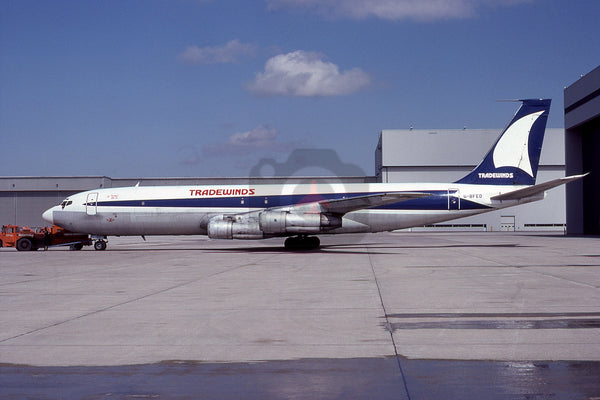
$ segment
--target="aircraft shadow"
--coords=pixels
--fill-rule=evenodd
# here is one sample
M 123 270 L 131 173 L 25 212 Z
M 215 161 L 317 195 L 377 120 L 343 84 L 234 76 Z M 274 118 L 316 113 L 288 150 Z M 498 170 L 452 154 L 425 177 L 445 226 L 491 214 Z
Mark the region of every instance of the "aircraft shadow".
M 107 251 L 114 252 L 127 252 L 168 251 L 194 251 L 207 253 L 253 253 L 258 254 L 262 253 L 295 254 L 326 253 L 335 254 L 369 254 L 398 255 L 402 253 L 381 250 L 406 250 L 435 249 L 486 248 L 516 248 L 537 247 L 535 246 L 527 246 L 515 243 L 511 244 L 453 244 L 431 245 L 399 245 L 388 243 L 358 243 L 354 244 L 325 244 L 316 249 L 286 249 L 283 245 L 269 246 L 220 247 L 152 248 L 151 247 L 145 248 L 108 248 Z
M 261 253 L 288 253 L 292 254 L 297 253 L 303 254 L 312 253 L 351 254 L 372 254 L 395 255 L 402 254 L 397 252 L 390 252 L 378 251 L 388 249 L 392 250 L 405 249 L 410 249 L 463 248 L 506 248 L 529 247 L 535 246 L 525 246 L 517 244 L 504 244 L 482 245 L 477 244 L 471 245 L 434 245 L 412 246 L 400 246 L 392 244 L 368 243 L 361 244 L 340 244 L 322 245 L 316 249 L 287 249 L 282 246 L 254 247 L 245 247 L 209 248 L 201 249 L 207 252 L 214 252 L 218 253 L 222 252 Z M 379 250 L 374 252 L 371 250 Z

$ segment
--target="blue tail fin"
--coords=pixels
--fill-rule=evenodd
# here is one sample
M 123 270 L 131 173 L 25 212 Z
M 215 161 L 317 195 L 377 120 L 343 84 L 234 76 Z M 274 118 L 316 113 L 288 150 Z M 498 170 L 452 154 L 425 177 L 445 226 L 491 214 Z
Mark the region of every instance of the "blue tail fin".
M 551 103 L 551 99 L 528 99 L 519 101 L 523 103 L 512 119 L 479 165 L 471 172 L 455 183 L 498 185 L 535 185 L 547 119 Z

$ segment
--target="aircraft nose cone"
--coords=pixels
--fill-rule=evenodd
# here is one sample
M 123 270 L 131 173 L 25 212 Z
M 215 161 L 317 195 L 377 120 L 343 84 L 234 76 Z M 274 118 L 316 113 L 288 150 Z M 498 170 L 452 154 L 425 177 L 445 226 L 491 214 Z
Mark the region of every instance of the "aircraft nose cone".
M 42 214 L 42 218 L 46 221 L 52 224 L 53 224 L 53 208 L 47 210 Z

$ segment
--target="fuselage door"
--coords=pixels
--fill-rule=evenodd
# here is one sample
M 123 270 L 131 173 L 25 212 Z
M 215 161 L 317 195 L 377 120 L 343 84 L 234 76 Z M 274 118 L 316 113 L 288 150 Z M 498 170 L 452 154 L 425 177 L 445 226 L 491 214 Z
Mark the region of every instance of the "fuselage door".
M 87 195 L 86 204 L 86 213 L 91 216 L 97 214 L 97 207 L 98 193 L 96 192 L 92 192 Z
M 455 188 L 449 188 L 447 193 L 448 195 L 448 210 L 460 210 L 460 193 L 459 189 Z

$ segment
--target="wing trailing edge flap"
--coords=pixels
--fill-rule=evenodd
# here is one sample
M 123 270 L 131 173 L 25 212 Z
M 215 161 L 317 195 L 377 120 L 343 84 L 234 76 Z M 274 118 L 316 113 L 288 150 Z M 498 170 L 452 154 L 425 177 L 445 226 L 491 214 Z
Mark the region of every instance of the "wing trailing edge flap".
M 319 212 L 337 214 L 345 214 L 352 211 L 397 203 L 403 201 L 431 196 L 431 193 L 421 192 L 391 192 L 389 193 L 382 193 L 338 199 L 326 200 L 296 205 L 290 208 L 289 211 L 304 212 Z
M 545 191 L 564 184 L 583 178 L 589 174 L 589 171 L 588 173 L 561 178 L 542 183 L 506 193 L 491 197 L 491 200 L 518 200 L 533 196 L 541 193 Z

